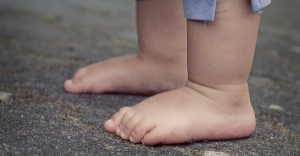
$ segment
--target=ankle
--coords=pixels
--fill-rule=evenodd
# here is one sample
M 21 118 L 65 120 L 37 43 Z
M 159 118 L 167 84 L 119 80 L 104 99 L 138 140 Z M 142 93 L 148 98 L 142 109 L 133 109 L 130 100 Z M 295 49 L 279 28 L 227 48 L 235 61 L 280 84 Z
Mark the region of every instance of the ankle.
M 176 54 L 173 52 L 169 54 L 172 54 L 178 57 L 171 56 L 167 56 L 161 55 L 162 56 L 157 56 L 148 52 L 141 52 L 137 54 L 137 58 L 139 62 L 147 66 L 148 66 L 149 71 L 150 75 L 154 75 L 158 76 L 159 81 L 164 80 L 163 84 L 168 87 L 170 91 L 170 88 L 175 89 L 185 86 L 186 83 L 188 79 L 187 68 L 186 52 L 182 51 L 180 52 L 176 52 Z
M 137 56 L 141 61 L 154 63 L 163 64 L 173 64 L 171 65 L 180 64 L 185 64 L 183 65 L 187 66 L 187 54 L 186 47 L 182 47 L 174 48 L 174 47 L 171 49 L 160 49 L 159 51 L 147 50 L 140 51 L 137 55 Z
M 250 99 L 248 85 L 247 83 L 239 84 L 230 84 L 213 86 L 205 84 L 198 84 L 194 82 L 190 81 L 188 81 L 186 85 L 188 87 L 207 97 L 207 98 L 211 100 L 217 105 L 220 105 L 217 107 L 222 107 L 222 109 L 227 110 L 230 112 L 240 112 L 238 113 L 245 112 L 253 112 Z

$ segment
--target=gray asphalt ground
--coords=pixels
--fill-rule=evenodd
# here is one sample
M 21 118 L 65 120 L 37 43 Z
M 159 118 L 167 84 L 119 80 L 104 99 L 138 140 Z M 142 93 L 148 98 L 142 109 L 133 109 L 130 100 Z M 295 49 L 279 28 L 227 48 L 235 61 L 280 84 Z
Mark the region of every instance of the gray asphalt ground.
M 105 132 L 102 126 L 103 122 L 121 107 L 127 105 L 132 105 L 146 98 L 145 96 L 110 94 L 101 95 L 85 94 L 76 95 L 66 93 L 62 86 L 65 79 L 71 77 L 75 70 L 88 64 L 109 58 L 133 53 L 137 51 L 137 42 L 135 28 L 135 2 L 130 0 L 10 0 L 0 0 L 0 155 L 205 155 L 266 155 L 295 156 L 300 155 L 300 31 L 300 0 L 273 0 L 273 4 L 264 10 L 253 67 L 249 81 L 253 106 L 255 110 L 257 119 L 257 127 L 255 133 L 249 138 L 227 141 L 199 142 L 181 145 L 148 147 L 123 141 L 114 135 Z

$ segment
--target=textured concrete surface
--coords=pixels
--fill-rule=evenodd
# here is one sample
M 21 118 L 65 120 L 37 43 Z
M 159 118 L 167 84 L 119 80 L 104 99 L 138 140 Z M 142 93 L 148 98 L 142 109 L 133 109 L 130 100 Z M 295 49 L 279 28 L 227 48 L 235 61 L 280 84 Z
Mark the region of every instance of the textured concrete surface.
M 300 28 L 299 11 L 300 1 L 296 0 L 274 0 L 273 4 L 264 11 L 261 26 L 254 64 L 249 82 L 251 90 L 251 96 L 257 119 L 257 130 L 250 138 L 228 141 L 200 142 L 182 145 L 150 147 L 132 144 L 104 131 L 102 127 L 103 122 L 122 106 L 131 105 L 147 97 L 142 96 L 110 94 L 100 95 L 83 94 L 79 95 L 67 94 L 62 87 L 63 81 L 72 75 L 76 68 L 101 60 L 116 56 L 132 53 L 137 51 L 134 12 L 135 5 L 133 0 L 28 0 L 24 1 L 16 0 L 0 0 L 0 155 L 143 155 L 283 155 L 300 155 Z

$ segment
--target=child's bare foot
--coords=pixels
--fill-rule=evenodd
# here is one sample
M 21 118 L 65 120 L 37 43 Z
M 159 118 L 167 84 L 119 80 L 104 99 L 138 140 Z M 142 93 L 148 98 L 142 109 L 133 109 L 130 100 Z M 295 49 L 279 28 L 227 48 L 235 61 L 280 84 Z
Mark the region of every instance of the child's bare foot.
M 178 88 L 184 86 L 187 81 L 187 75 L 186 62 L 179 58 L 178 61 L 172 60 L 165 60 L 163 61 L 158 59 L 156 60 L 147 59 L 147 57 L 139 57 L 136 55 L 132 55 L 112 59 L 102 62 L 90 65 L 81 69 L 77 71 L 72 79 L 65 82 L 64 86 L 66 90 L 72 93 L 85 93 L 83 92 L 100 93 L 112 92 L 125 93 L 152 94 Z
M 115 58 L 88 66 L 79 70 L 71 80 L 67 80 L 64 85 L 66 90 L 72 93 L 80 93 L 85 92 L 98 93 L 113 92 L 143 94 L 152 94 L 174 89 L 184 86 L 187 80 L 187 46 L 186 19 L 184 18 L 181 0 L 151 0 L 151 1 L 137 0 L 137 23 L 138 35 L 139 51 L 138 55 Z
M 257 35 L 260 16 L 252 13 L 250 9 L 250 1 L 230 0 L 232 1 L 219 0 L 216 12 L 215 21 L 205 24 L 201 21 L 188 20 L 188 75 L 189 73 L 188 81 L 185 87 L 154 96 L 140 103 L 133 107 L 126 107 L 122 109 L 114 115 L 105 124 L 105 129 L 110 132 L 115 133 L 124 139 L 129 140 L 135 143 L 142 142 L 147 145 L 181 143 L 188 141 L 232 139 L 246 137 L 252 134 L 255 128 L 255 116 L 251 105 L 247 81 L 251 67 Z
M 252 134 L 255 128 L 255 116 L 250 102 L 248 88 L 248 84 L 236 85 L 230 85 L 219 88 L 210 88 L 190 82 L 188 82 L 186 87 L 171 91 L 159 94 L 148 99 L 133 107 L 125 107 L 115 114 L 111 119 L 106 121 L 105 126 L 106 130 L 134 143 L 142 143 L 146 145 L 183 143 L 190 141 L 210 140 L 231 139 L 247 137 Z

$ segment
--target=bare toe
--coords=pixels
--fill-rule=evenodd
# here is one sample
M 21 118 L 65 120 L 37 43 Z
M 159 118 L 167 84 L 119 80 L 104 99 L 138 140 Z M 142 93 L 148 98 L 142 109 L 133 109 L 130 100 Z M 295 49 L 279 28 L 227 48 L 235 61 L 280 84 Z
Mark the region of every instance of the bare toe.
M 81 83 L 77 81 L 75 81 L 71 79 L 70 80 L 66 80 L 64 84 L 64 89 L 69 92 L 72 93 L 79 93 L 83 92 L 83 88 Z
M 141 116 L 137 115 L 136 114 L 135 116 L 133 111 L 128 111 L 124 116 L 121 121 L 120 125 L 123 125 L 121 126 L 120 127 L 121 133 L 120 137 L 121 136 L 122 139 L 123 137 L 123 139 L 128 140 L 130 136 L 132 131 L 139 122 L 141 120 Z
M 118 127 L 120 123 L 122 118 L 127 111 L 130 110 L 131 107 L 124 107 L 122 108 L 116 113 L 110 118 L 112 119 L 107 120 L 104 125 L 106 131 L 111 132 L 109 133 L 114 133 L 116 132 L 116 128 Z
M 64 86 L 65 90 L 72 93 L 79 93 L 84 92 L 84 87 L 83 87 L 85 82 L 84 79 L 84 75 L 86 75 L 87 71 L 87 66 L 86 68 L 82 68 L 77 71 L 74 75 L 73 78 L 65 81 Z
M 155 127 L 156 126 L 152 123 L 150 123 L 144 120 L 140 120 L 138 124 L 136 124 L 136 125 L 133 129 L 130 135 L 129 140 L 133 143 L 138 143 L 142 142 L 143 137 L 144 139 L 145 134 L 146 134 L 152 131 Z

